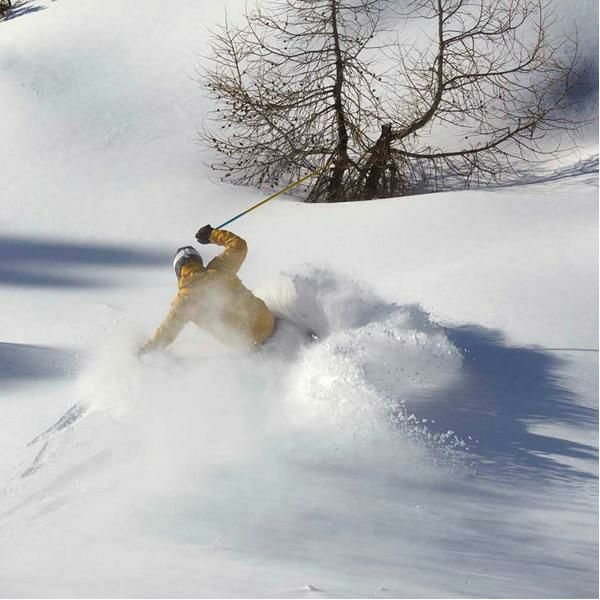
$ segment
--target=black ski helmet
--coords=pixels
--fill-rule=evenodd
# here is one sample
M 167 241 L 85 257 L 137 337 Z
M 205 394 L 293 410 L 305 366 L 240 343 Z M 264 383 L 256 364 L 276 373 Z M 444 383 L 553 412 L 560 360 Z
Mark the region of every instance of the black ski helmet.
M 202 267 L 203 261 L 199 253 L 194 247 L 190 246 L 186 246 L 178 249 L 174 257 L 173 263 L 173 267 L 175 271 L 177 278 L 179 278 L 182 266 L 189 261 L 194 261 L 199 262 Z

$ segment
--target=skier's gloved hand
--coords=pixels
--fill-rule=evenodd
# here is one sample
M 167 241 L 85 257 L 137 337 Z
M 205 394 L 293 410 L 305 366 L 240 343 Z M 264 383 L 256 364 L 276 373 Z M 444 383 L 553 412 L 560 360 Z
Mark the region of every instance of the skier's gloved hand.
M 201 244 L 207 244 L 211 243 L 211 236 L 213 229 L 210 225 L 207 224 L 198 230 L 195 236 L 197 241 Z

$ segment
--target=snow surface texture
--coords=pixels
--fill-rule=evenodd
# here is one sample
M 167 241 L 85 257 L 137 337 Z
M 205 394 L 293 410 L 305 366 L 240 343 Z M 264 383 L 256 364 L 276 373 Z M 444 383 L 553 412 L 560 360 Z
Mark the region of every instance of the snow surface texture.
M 0 28 L 0 95 L 4 100 L 0 150 L 0 293 L 3 310 L 0 368 L 0 596 L 163 596 L 576 597 L 597 595 L 597 360 L 598 338 L 597 147 L 594 134 L 587 131 L 585 147 L 515 186 L 332 206 L 308 206 L 283 198 L 240 220 L 233 229 L 248 240 L 250 252 L 241 279 L 287 320 L 265 349 L 240 357 L 189 325 L 169 351 L 135 358 L 135 351 L 164 317 L 175 288 L 171 254 L 208 221 L 215 225 L 262 198 L 261 192 L 211 183 L 201 165 L 194 132 L 207 106 L 193 78 L 195 63 L 206 50 L 206 24 L 222 19 L 222 5 L 180 0 L 168 11 L 156 0 L 24 2 Z M 565 19 L 579 16 L 585 34 L 598 14 L 593 1 L 559 4 Z M 75 404 L 88 410 L 64 430 L 27 445 Z M 226 2 L 232 19 L 241 11 L 238 0 Z M 201 247 L 208 260 L 218 249 Z

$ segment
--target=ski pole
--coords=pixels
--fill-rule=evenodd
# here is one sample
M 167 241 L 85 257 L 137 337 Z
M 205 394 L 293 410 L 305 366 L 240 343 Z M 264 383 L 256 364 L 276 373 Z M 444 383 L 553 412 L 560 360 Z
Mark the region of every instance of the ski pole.
M 256 209 L 286 192 L 310 178 L 320 173 L 328 168 L 328 164 L 314 171 L 273 194 L 223 223 L 215 229 L 221 229 L 236 220 Z

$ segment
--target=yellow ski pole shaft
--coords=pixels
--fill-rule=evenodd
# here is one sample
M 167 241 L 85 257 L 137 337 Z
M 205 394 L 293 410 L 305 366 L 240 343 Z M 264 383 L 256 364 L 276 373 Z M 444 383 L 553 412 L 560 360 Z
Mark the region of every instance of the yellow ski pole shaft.
M 318 169 L 312 172 L 298 180 L 292 183 L 261 201 L 223 223 L 215 229 L 221 229 L 236 220 L 274 199 L 310 178 L 320 173 L 328 168 L 328 164 L 326 166 Z

